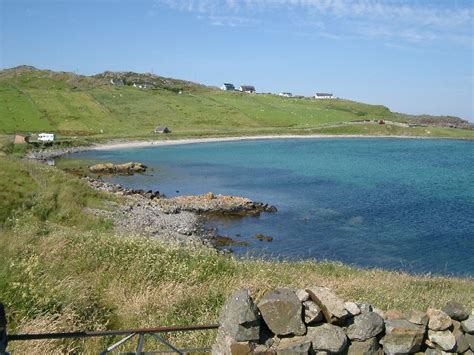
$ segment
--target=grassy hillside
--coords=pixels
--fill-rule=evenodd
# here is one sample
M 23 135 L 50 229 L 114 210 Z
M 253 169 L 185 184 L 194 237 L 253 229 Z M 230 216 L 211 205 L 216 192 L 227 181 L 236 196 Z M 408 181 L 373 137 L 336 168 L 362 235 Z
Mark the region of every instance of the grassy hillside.
M 179 80 L 164 78 L 149 74 L 107 72 L 91 77 L 35 69 L 31 67 L 19 67 L 0 71 L 0 133 L 9 134 L 24 131 L 28 132 L 51 131 L 66 136 L 93 136 L 97 139 L 115 137 L 150 137 L 155 126 L 159 124 L 168 126 L 173 132 L 171 136 L 192 136 L 282 133 L 308 134 L 313 133 L 327 133 L 332 130 L 342 134 L 395 134 L 388 125 L 347 125 L 348 120 L 376 119 L 417 122 L 417 117 L 393 113 L 384 106 L 364 104 L 346 100 L 316 100 L 308 98 L 284 98 L 268 94 L 248 94 L 237 92 L 223 92 L 217 89 Z M 416 130 L 409 128 L 397 127 L 396 134 L 413 135 L 474 137 L 474 131 L 444 128 Z M 423 116 L 424 123 L 435 124 L 443 121 L 463 125 L 462 120 L 454 118 Z M 130 86 L 134 82 L 151 82 L 156 86 L 152 89 L 140 89 Z M 117 86 L 110 84 L 111 78 L 122 78 L 127 85 Z
M 469 309 L 474 307 L 474 282 L 469 279 L 409 275 L 378 270 L 362 270 L 331 262 L 274 262 L 255 259 L 237 260 L 221 255 L 209 249 L 191 250 L 176 246 L 165 246 L 150 238 L 114 236 L 109 223 L 86 213 L 85 207 L 107 208 L 107 200 L 119 201 L 116 197 L 94 191 L 77 178 L 53 168 L 8 157 L 0 157 L 0 226 L 0 291 L 0 298 L 6 305 L 9 323 L 9 332 L 38 332 L 93 329 L 111 329 L 179 324 L 202 324 L 216 322 L 220 307 L 233 290 L 247 286 L 258 300 L 266 291 L 279 286 L 300 287 L 316 284 L 329 286 L 346 299 L 368 301 L 385 310 L 392 309 L 407 310 L 414 309 L 425 310 L 428 306 L 441 307 L 450 299 L 466 304 Z M 12 342 L 9 348 L 17 353 L 39 354 L 60 353 L 97 353 L 113 340 L 89 339 L 72 341 Z M 172 334 L 170 340 L 179 345 L 198 346 L 211 344 L 216 333 L 202 332 L 195 334 Z

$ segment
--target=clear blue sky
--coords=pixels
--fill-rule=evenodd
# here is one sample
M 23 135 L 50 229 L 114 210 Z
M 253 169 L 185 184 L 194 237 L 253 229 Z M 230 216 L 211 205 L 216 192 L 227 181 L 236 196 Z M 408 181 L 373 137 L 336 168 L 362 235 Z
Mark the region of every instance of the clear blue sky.
M 259 92 L 289 91 L 298 94 L 310 95 L 317 91 L 331 92 L 340 97 L 371 103 L 384 104 L 394 111 L 410 113 L 450 114 L 474 121 L 473 74 L 473 32 L 474 0 L 234 0 L 6 0 L 0 0 L 0 67 L 7 68 L 24 64 L 55 70 L 74 71 L 87 75 L 109 70 L 148 72 L 218 86 L 224 81 L 236 84 L 254 84 Z

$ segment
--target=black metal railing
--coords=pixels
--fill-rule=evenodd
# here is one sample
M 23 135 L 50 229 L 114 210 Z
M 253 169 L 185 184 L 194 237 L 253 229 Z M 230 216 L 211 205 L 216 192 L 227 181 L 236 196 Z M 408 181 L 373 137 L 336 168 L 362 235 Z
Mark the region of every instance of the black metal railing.
M 174 332 L 182 332 L 197 331 L 217 329 L 219 324 L 175 326 L 164 326 L 152 328 L 142 328 L 119 330 L 91 331 L 62 332 L 52 333 L 6 334 L 6 319 L 2 304 L 0 302 L 0 355 L 6 354 L 7 344 L 14 341 L 25 341 L 55 339 L 74 339 L 94 337 L 101 337 L 122 336 L 122 338 L 103 350 L 100 355 L 106 354 L 125 344 L 136 338 L 136 351 L 130 354 L 143 354 L 145 341 L 145 337 L 151 338 L 166 347 L 167 351 L 157 351 L 153 353 L 175 353 L 179 354 L 200 353 L 210 352 L 211 347 L 201 348 L 179 348 L 168 341 L 159 334 Z

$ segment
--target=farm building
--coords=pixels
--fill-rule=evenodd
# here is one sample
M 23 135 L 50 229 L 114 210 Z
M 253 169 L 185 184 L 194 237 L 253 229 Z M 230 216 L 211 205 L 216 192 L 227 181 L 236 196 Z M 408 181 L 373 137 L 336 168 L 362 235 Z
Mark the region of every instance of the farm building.
M 171 131 L 168 127 L 164 126 L 157 126 L 154 131 L 154 133 L 159 134 L 170 133 Z
M 293 96 L 292 93 L 286 92 L 280 92 L 279 96 L 286 97 L 291 97 Z
M 240 86 L 239 90 L 242 92 L 250 93 L 254 93 L 256 91 L 254 86 L 248 85 L 243 85 L 241 86 Z
M 316 99 L 333 99 L 336 98 L 332 95 L 334 94 L 326 93 L 316 93 L 314 97 Z
M 221 90 L 228 91 L 234 91 L 235 89 L 234 85 L 230 83 L 225 83 L 221 86 Z

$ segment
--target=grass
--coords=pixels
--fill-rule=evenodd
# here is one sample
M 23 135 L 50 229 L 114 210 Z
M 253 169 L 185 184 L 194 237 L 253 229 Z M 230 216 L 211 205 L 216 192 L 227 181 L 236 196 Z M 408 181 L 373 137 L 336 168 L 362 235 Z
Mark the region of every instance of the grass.
M 106 201 L 117 197 L 93 190 L 76 178 L 57 169 L 8 157 L 0 157 L 0 217 L 4 227 L 0 236 L 0 299 L 5 303 L 8 315 L 10 333 L 95 329 L 111 329 L 179 324 L 203 324 L 217 322 L 219 310 L 231 292 L 240 287 L 250 288 L 256 300 L 275 287 L 304 287 L 312 285 L 326 285 L 346 299 L 368 301 L 382 309 L 423 310 L 429 306 L 441 307 L 449 300 L 455 300 L 473 309 L 474 280 L 470 279 L 410 275 L 379 270 L 363 270 L 331 262 L 277 262 L 254 259 L 239 260 L 221 255 L 209 249 L 193 249 L 160 244 L 154 239 L 134 236 L 124 237 L 115 236 L 108 222 L 91 216 L 84 211 L 85 207 L 106 208 Z M 90 339 L 70 341 L 11 342 L 10 349 L 19 353 L 97 353 L 113 340 Z M 170 335 L 168 339 L 181 346 L 197 346 L 211 344 L 215 335 L 213 331 Z M 131 346 L 125 350 L 134 351 Z
M 423 129 L 394 127 L 390 128 L 373 125 L 349 125 L 349 121 L 365 119 L 382 119 L 394 121 L 416 121 L 416 117 L 392 112 L 382 105 L 370 105 L 341 99 L 331 100 L 315 100 L 307 98 L 285 98 L 268 94 L 248 94 L 237 92 L 225 92 L 215 89 L 172 79 L 154 78 L 159 87 L 151 90 L 141 90 L 127 85 L 118 87 L 110 85 L 108 81 L 95 77 L 83 77 L 68 73 L 56 73 L 50 71 L 19 68 L 0 71 L 0 133 L 11 134 L 20 131 L 32 132 L 51 131 L 66 137 L 86 136 L 95 140 L 115 138 L 145 138 L 156 137 L 152 132 L 157 124 L 166 125 L 172 130 L 171 138 L 222 135 L 283 134 L 287 133 L 306 134 L 311 132 L 341 134 L 398 134 L 446 137 L 474 138 L 474 131 L 457 129 L 435 128 Z M 435 122 L 444 118 L 422 116 Z

